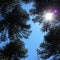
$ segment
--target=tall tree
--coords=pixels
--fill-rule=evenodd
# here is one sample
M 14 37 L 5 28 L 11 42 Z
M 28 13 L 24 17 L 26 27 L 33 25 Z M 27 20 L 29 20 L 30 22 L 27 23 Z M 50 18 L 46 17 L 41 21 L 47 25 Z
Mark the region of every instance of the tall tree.
M 4 17 L 2 20 L 0 19 L 0 32 L 1 32 L 1 36 L 0 37 L 2 38 L 0 40 L 2 39 L 2 40 L 5 40 L 4 37 L 6 37 L 6 30 L 8 33 L 10 39 L 16 37 L 17 35 L 21 37 L 24 37 L 27 38 L 27 36 L 29 35 L 29 32 L 30 30 L 29 29 L 30 28 L 30 25 L 27 25 L 27 22 L 29 20 L 29 16 L 28 13 L 22 9 L 19 5 L 19 4 L 17 4 L 13 7 L 13 9 L 11 9 L 11 10 L 9 9 L 7 12 L 5 12 Z M 15 40 L 13 39 L 13 40 Z M 10 11 L 9 10 L 10 10 Z M 3 11 L 4 12 L 4 11 Z M 20 32 L 20 33 L 19 32 Z
M 41 57 L 42 58 L 45 60 L 46 59 L 52 56 L 53 56 L 55 57 L 51 60 L 59 60 L 60 58 L 56 58 L 59 56 L 60 56 L 60 16 L 59 18 L 60 14 L 60 13 L 55 14 L 57 15 L 56 19 L 51 22 L 50 21 L 46 22 L 44 21 L 43 14 L 47 11 L 51 10 L 52 13 L 54 9 L 58 9 L 59 11 L 60 7 L 58 6 L 60 6 L 59 2 L 60 4 L 60 0 L 34 0 L 34 4 L 32 9 L 30 10 L 31 14 L 36 16 L 33 20 L 34 22 L 38 22 L 43 24 L 42 27 L 43 25 L 42 30 L 43 32 L 47 32 L 47 33 L 44 37 L 44 42 L 40 44 L 40 48 L 42 48 L 42 50 L 40 50 L 39 48 L 38 53 Z M 53 17 L 53 19 L 54 19 L 54 18 Z
M 13 60 L 21 60 L 21 58 L 24 58 L 28 56 L 26 55 L 27 49 L 25 49 L 24 44 L 23 42 L 19 40 L 15 40 L 14 42 L 11 42 L 7 44 L 6 45 L 1 51 L 2 51 L 1 54 L 0 59 Z
M 50 30 L 44 37 L 45 39 L 43 40 L 45 40 L 42 44 L 41 42 L 40 48 L 44 48 L 42 50 L 38 50 L 38 54 L 44 59 L 47 59 L 51 57 L 52 56 L 53 56 L 53 60 L 59 60 L 60 58 L 60 57 L 57 56 L 60 56 L 60 26 L 57 26 L 51 29 Z
M 0 59 L 2 57 L 3 59 L 4 57 L 8 59 L 6 60 L 12 60 L 11 58 L 13 58 L 13 60 L 20 60 L 18 59 L 21 58 L 22 58 L 26 56 L 26 51 L 27 51 L 24 46 L 24 44 L 21 40 L 21 38 L 28 38 L 28 36 L 29 36 L 31 31 L 30 31 L 29 27 L 30 29 L 30 25 L 27 24 L 27 22 L 29 19 L 29 15 L 21 6 L 24 1 L 26 3 L 30 1 L 28 0 L 24 0 L 26 1 L 22 0 L 0 0 L 0 17 L 1 15 L 0 22 L 0 41 L 5 41 L 9 39 L 10 41 L 10 43 L 5 46 L 5 49 L 4 47 L 1 51 L 0 49 L 1 52 L 0 53 L 3 55 L 1 56 L 0 55 Z
M 32 9 L 30 10 L 31 14 L 35 16 L 36 17 L 32 20 L 35 22 L 43 23 L 43 31 L 46 31 L 50 29 L 52 25 L 56 23 L 58 21 L 60 21 L 60 18 L 59 20 L 60 17 L 59 17 L 60 13 L 55 14 L 58 16 L 56 17 L 55 15 L 56 19 L 52 18 L 54 19 L 50 24 L 50 21 L 46 22 L 45 20 L 44 22 L 43 14 L 44 16 L 45 12 L 50 12 L 48 11 L 53 12 L 56 8 L 59 12 L 60 6 L 59 8 L 60 4 L 59 5 L 60 1 L 60 0 L 33 0 L 34 3 Z

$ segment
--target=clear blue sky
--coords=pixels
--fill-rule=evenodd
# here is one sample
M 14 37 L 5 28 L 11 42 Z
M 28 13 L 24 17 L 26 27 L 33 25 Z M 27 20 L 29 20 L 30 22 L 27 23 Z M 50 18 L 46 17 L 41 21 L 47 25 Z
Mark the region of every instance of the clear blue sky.
M 41 31 L 42 25 L 39 25 L 39 23 L 36 23 L 32 22 L 33 15 L 32 17 L 30 14 L 30 21 L 27 23 L 31 25 L 31 28 L 32 32 L 30 36 L 29 35 L 29 39 L 25 40 L 26 39 L 23 40 L 25 44 L 25 46 L 28 50 L 28 54 L 27 52 L 28 57 L 21 60 L 38 60 L 37 50 L 36 52 L 37 48 L 39 48 L 41 42 L 43 42 L 45 33 L 44 33 Z M 32 7 L 33 3 L 28 3 L 30 4 L 25 5 L 27 4 L 22 4 L 22 6 L 29 14 L 29 11 Z M 52 57 L 48 58 L 50 59 L 45 59 L 48 60 L 52 60 Z M 39 60 L 44 60 L 42 59 L 41 59 Z
M 37 52 L 36 49 L 39 48 L 40 43 L 43 41 L 43 36 L 44 34 L 41 30 L 40 32 L 41 28 L 41 27 L 42 26 L 37 23 L 33 23 L 32 20 L 33 16 L 30 16 L 30 21 L 28 22 L 31 26 L 32 33 L 31 34 L 29 37 L 29 39 L 25 40 L 24 40 L 26 48 L 28 49 L 28 57 L 24 59 L 21 60 L 38 60 Z M 30 3 L 30 4 L 25 5 L 27 4 L 23 4 L 23 6 L 22 6 L 28 13 L 30 8 L 31 10 L 31 8 L 33 4 L 34 3 Z

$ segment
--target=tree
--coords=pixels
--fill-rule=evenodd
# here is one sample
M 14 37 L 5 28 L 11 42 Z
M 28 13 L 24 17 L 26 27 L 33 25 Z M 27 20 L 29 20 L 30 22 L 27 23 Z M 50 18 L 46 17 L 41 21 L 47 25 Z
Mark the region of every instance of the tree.
M 44 37 L 44 42 L 40 44 L 40 48 L 42 48 L 42 50 L 40 49 L 38 49 L 38 53 L 40 56 L 40 57 L 44 59 L 44 60 L 50 58 L 48 57 L 54 56 L 54 57 L 53 60 L 54 60 L 54 59 L 59 60 L 60 58 L 56 58 L 59 56 L 60 56 L 60 36 L 59 38 L 60 34 L 60 30 L 59 32 L 60 28 L 60 16 L 59 18 L 60 14 L 60 13 L 57 13 L 57 15 L 56 19 L 51 22 L 50 21 L 46 22 L 44 22 L 44 18 L 42 17 L 44 12 L 51 10 L 53 12 L 54 9 L 58 9 L 59 10 L 60 9 L 59 5 L 60 7 L 59 1 L 60 3 L 60 0 L 34 0 L 34 6 L 33 4 L 34 9 L 33 7 L 30 11 L 32 15 L 35 15 L 35 18 L 33 20 L 34 22 L 38 22 L 43 24 L 42 27 L 43 25 L 42 30 L 43 32 L 47 32 L 47 33 Z
M 11 58 L 14 60 L 19 60 L 19 58 L 22 58 L 26 56 L 26 51 L 27 51 L 24 46 L 24 44 L 21 40 L 21 38 L 28 38 L 28 36 L 29 36 L 31 31 L 30 30 L 30 25 L 27 24 L 27 22 L 29 19 L 29 15 L 21 6 L 24 1 L 26 3 L 30 0 L 24 0 L 26 1 L 22 0 L 0 0 L 0 13 L 1 17 L 2 17 L 4 18 L 0 18 L 0 41 L 5 41 L 9 39 L 10 41 L 11 42 L 4 47 L 2 47 L 2 49 L 0 53 L 1 54 L 3 55 L 1 56 L 0 55 L 0 59 L 2 56 L 2 58 L 6 59 L 5 58 L 8 60 L 11 60 Z
M 59 1 L 60 3 L 60 0 L 35 0 L 33 1 L 34 3 L 32 9 L 30 11 L 31 14 L 35 16 L 35 18 L 33 18 L 33 22 L 35 23 L 36 22 L 43 23 L 43 28 L 42 26 L 43 30 L 44 31 L 48 31 L 52 26 L 52 25 L 56 24 L 57 20 L 59 23 L 60 19 L 59 20 L 60 17 L 59 16 L 60 14 L 59 13 L 55 14 L 57 15 L 56 19 L 54 19 L 50 24 L 50 21 L 46 22 L 44 20 L 43 16 L 45 12 L 50 12 L 48 11 L 53 12 L 56 8 L 59 12 L 60 7 L 58 6 L 60 6 Z
M 43 37 L 45 37 L 44 41 L 45 39 L 45 42 L 41 43 L 40 47 L 44 49 L 43 50 L 38 52 L 38 54 L 41 54 L 41 57 L 44 59 L 46 59 L 52 56 L 54 56 L 53 59 L 54 60 L 54 59 L 58 60 L 60 59 L 60 58 L 60 57 L 59 58 L 59 59 L 57 57 L 59 56 L 60 56 L 60 39 L 59 35 L 60 37 L 60 26 L 57 27 L 57 26 L 53 28 Z
M 3 51 L 1 53 L 2 55 L 0 57 L 1 59 L 12 60 L 12 59 L 15 60 L 20 60 L 21 58 L 28 57 L 26 55 L 27 49 L 25 49 L 24 44 L 23 42 L 19 40 L 15 40 L 14 42 L 11 42 L 7 44 L 6 45 L 1 51 Z
M 1 12 L 3 15 L 5 12 L 5 15 L 7 11 L 9 8 L 9 10 L 15 6 L 15 5 L 19 4 L 21 7 L 21 5 L 23 2 L 26 3 L 30 2 L 32 0 L 0 0 L 0 4 Z
M 6 36 L 6 32 L 8 30 L 8 35 L 9 35 L 9 38 L 12 38 L 13 37 L 13 38 L 16 37 L 18 35 L 18 36 L 27 38 L 28 35 L 30 34 L 28 33 L 29 32 L 30 25 L 27 25 L 27 23 L 26 23 L 29 20 L 29 17 L 28 17 L 29 16 L 28 13 L 22 9 L 21 7 L 20 8 L 18 4 L 16 5 L 15 6 L 12 11 L 5 14 L 4 19 L 0 21 L 0 31 L 3 34 L 1 35 L 1 39 L 0 40 L 2 39 L 5 40 L 3 39 Z M 5 33 L 3 33 L 5 31 Z M 22 33 L 20 34 L 20 33 Z M 2 36 L 2 35 L 4 35 Z M 14 28 L 13 27 L 14 27 Z M 20 33 L 19 32 L 20 32 Z M 14 39 L 13 39 L 14 40 Z

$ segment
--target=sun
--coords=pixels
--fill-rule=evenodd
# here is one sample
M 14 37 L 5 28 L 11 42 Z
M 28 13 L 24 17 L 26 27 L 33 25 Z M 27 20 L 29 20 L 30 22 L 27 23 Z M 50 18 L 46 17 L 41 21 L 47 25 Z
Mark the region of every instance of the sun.
M 44 17 L 46 21 L 51 21 L 53 18 L 53 13 L 52 12 L 48 12 L 44 14 Z
M 47 21 L 51 21 L 53 17 L 53 13 L 48 12 L 48 13 L 45 14 L 45 18 Z
M 50 23 L 53 22 L 56 19 L 56 14 L 57 12 L 56 11 L 55 12 L 51 10 L 51 11 L 50 10 L 49 11 L 47 10 L 47 11 L 43 11 L 43 12 L 41 16 L 42 16 L 43 22 L 50 22 Z M 56 13 L 55 12 L 56 12 Z

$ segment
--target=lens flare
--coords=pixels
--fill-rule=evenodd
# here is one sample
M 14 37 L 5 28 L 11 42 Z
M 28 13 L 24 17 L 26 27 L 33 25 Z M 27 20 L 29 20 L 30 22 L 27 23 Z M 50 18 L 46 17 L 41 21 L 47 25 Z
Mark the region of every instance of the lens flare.
M 54 13 L 58 13 L 58 10 L 56 9 L 55 8 Z
M 45 20 L 50 21 L 53 19 L 53 13 L 49 12 L 44 15 Z

